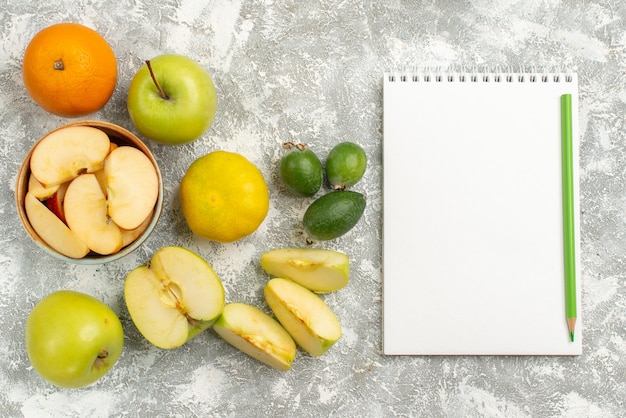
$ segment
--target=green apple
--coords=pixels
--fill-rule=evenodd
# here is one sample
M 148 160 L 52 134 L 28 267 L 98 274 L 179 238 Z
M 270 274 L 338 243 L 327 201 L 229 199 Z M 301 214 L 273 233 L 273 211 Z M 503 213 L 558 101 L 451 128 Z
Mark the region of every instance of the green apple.
M 345 286 L 349 280 L 349 259 L 346 254 L 332 250 L 311 248 L 285 248 L 268 251 L 262 254 L 260 264 L 267 273 L 276 277 L 288 278 L 300 284 L 317 293 L 323 293 L 335 291 Z
M 179 347 L 213 325 L 222 312 L 225 304 L 225 295 L 222 282 L 212 268 L 202 257 L 188 249 L 176 246 L 168 246 L 162 248 L 155 253 L 148 264 L 137 267 L 128 274 L 124 287 L 124 298 L 132 320 L 141 334 L 155 346 L 166 349 Z
M 274 278 L 269 280 L 264 289 L 265 300 L 278 320 L 294 339 L 297 344 L 311 355 L 320 356 L 328 350 L 342 335 L 342 329 L 339 321 L 336 316 L 319 296 L 303 286 L 291 280 L 282 278 Z
M 227 342 L 244 353 L 276 369 L 285 371 L 290 369 L 296 354 L 296 345 L 289 333 L 273 318 L 256 307 L 242 303 L 230 303 L 225 306 L 222 314 L 213 327 L 214 331 Z
M 124 340 L 123 328 L 117 315 L 104 303 L 89 295 L 73 291 L 64 290 L 52 293 L 41 300 L 30 313 L 27 320 L 25 333 L 27 354 L 34 369 L 45 379 L 56 386 L 68 388 L 76 388 L 86 386 L 100 379 L 116 363 L 122 352 Z
M 217 106 L 217 97 L 214 84 L 211 77 L 203 67 L 189 57 L 175 54 L 164 54 L 147 61 L 134 76 L 129 87 L 127 105 L 130 116 L 137 130 L 143 135 L 155 141 L 166 144 L 175 145 L 188 143 L 200 137 L 212 124 Z

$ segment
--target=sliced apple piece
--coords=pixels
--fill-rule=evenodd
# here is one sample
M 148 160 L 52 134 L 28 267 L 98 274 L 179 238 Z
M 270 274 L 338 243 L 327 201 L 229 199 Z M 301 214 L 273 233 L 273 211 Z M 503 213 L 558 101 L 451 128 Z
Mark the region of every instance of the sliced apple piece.
M 124 288 L 124 298 L 132 320 L 139 331 L 148 341 L 160 348 L 169 349 L 179 347 L 212 325 L 223 311 L 225 300 L 224 288 L 221 281 L 210 265 L 202 257 L 187 249 L 175 245 L 162 248 L 155 253 L 147 265 L 140 266 L 131 271 L 126 278 Z
M 265 252 L 261 257 L 261 266 L 267 273 L 276 277 L 288 278 L 317 293 L 323 293 L 335 291 L 344 287 L 349 282 L 349 259 L 346 254 L 332 250 L 311 248 L 284 248 Z
M 103 192 L 105 196 L 108 194 L 104 166 L 102 168 L 94 172 Z M 111 142 L 110 145 L 110 149 L 109 154 L 115 149 L 119 146 L 113 142 Z
M 25 199 L 25 210 L 29 221 L 34 230 L 44 242 L 55 250 L 64 255 L 71 258 L 82 258 L 88 254 L 90 250 L 88 246 L 78 238 L 76 234 L 67 227 L 64 223 L 30 192 L 27 192 Z
M 94 174 L 82 174 L 74 179 L 69 185 L 65 194 L 64 205 L 64 211 L 67 224 L 72 231 L 93 251 L 102 255 L 113 254 L 121 248 L 123 243 L 122 234 L 119 227 L 107 217 L 107 201 Z
M 104 167 L 92 173 L 95 175 L 95 176 L 100 186 L 102 191 L 105 196 L 106 197 L 108 193 L 107 188 Z
M 71 180 L 83 172 L 91 173 L 101 168 L 110 149 L 110 140 L 106 133 L 99 129 L 85 126 L 71 126 L 54 131 L 42 139 L 33 150 L 30 161 L 31 171 L 38 181 L 46 187 L 60 184 Z
M 55 185 L 47 187 L 40 183 L 32 173 L 31 173 L 29 177 L 28 187 L 28 191 L 35 196 L 38 200 L 42 201 L 50 197 L 56 192 L 60 185 Z
M 134 229 L 128 230 L 120 228 L 122 234 L 122 238 L 123 242 L 122 247 L 125 247 L 135 241 L 147 228 L 150 224 L 152 220 L 152 216 L 154 211 L 153 210 L 143 223 L 138 227 Z
M 296 354 L 296 345 L 289 333 L 272 317 L 256 307 L 242 303 L 230 303 L 225 306 L 221 315 L 213 326 L 214 331 L 227 342 L 251 357 L 276 369 L 285 371 L 290 369 Z
M 278 320 L 289 333 L 300 347 L 312 355 L 320 356 L 328 350 L 342 335 L 341 325 L 336 316 L 320 297 L 305 287 L 291 280 L 282 278 L 274 278 L 269 280 L 264 289 L 264 298 Z
M 153 209 L 158 197 L 159 187 L 156 169 L 148 157 L 138 149 L 128 146 L 120 146 L 113 150 L 107 157 L 105 161 L 105 180 L 107 188 L 108 212 L 112 220 L 120 227 L 126 229 L 135 229 L 146 219 Z
M 59 185 L 57 190 L 54 194 L 44 201 L 47 208 L 51 211 L 62 221 L 66 223 L 65 215 L 64 210 L 64 197 L 70 182 L 66 182 Z

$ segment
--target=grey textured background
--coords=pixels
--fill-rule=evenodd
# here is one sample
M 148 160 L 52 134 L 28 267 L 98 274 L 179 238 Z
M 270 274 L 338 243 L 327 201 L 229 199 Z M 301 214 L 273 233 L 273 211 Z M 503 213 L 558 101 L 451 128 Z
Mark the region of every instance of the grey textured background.
M 0 416 L 101 417 L 290 416 L 617 417 L 626 415 L 626 286 L 626 156 L 626 5 L 615 0 L 425 1 L 389 1 L 325 0 L 316 2 L 257 0 L 166 0 L 160 1 L 60 0 L 55 2 L 6 0 L 0 3 L 0 215 Z M 381 216 L 382 72 L 388 69 L 414 64 L 541 68 L 564 67 L 580 73 L 582 255 L 583 314 L 585 318 L 584 355 L 576 358 L 542 357 L 386 357 L 381 354 Z M 45 254 L 30 241 L 19 223 L 13 200 L 15 176 L 24 154 L 41 135 L 69 120 L 47 114 L 30 100 L 21 81 L 21 59 L 25 46 L 38 30 L 61 21 L 76 21 L 96 29 L 108 40 L 118 57 L 119 77 L 115 93 L 104 109 L 88 118 L 103 119 L 134 130 L 125 107 L 127 86 L 143 60 L 169 51 L 184 54 L 198 61 L 213 75 L 220 99 L 214 126 L 198 141 L 182 147 L 169 147 L 146 141 L 159 161 L 166 185 L 165 209 L 154 233 L 134 255 L 102 266 L 67 265 Z M 163 245 L 184 245 L 205 257 L 223 279 L 228 301 L 244 301 L 266 309 L 260 292 L 267 278 L 258 265 L 259 254 L 270 248 L 303 245 L 299 222 L 310 200 L 291 197 L 282 188 L 275 175 L 282 142 L 291 140 L 309 143 L 322 158 L 337 141 L 356 141 L 366 149 L 370 163 L 365 178 L 355 188 L 367 194 L 368 207 L 356 230 L 322 246 L 347 252 L 352 260 L 352 277 L 348 287 L 324 297 L 344 326 L 344 337 L 324 356 L 316 359 L 300 351 L 290 372 L 277 372 L 239 353 L 209 330 L 178 350 L 164 351 L 151 346 L 140 336 L 130 320 L 121 295 L 125 275 Z M 35 302 L 59 288 L 88 292 L 109 304 L 120 316 L 126 331 L 124 354 L 112 371 L 94 386 L 77 390 L 58 389 L 41 380 L 28 363 L 23 338 L 25 319 Z M 271 208 L 267 219 L 254 235 L 231 245 L 219 245 L 193 237 L 183 221 L 177 197 L 179 181 L 192 160 L 216 148 L 243 153 L 261 169 L 271 187 Z

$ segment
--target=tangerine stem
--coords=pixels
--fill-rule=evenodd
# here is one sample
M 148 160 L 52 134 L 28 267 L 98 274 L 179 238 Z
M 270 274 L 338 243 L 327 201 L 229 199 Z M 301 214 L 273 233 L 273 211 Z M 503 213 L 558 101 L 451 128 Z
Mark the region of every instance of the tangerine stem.
M 160 96 L 165 100 L 169 100 L 169 96 L 166 94 L 157 81 L 151 66 L 150 60 L 145 61 L 152 79 L 159 92 Z

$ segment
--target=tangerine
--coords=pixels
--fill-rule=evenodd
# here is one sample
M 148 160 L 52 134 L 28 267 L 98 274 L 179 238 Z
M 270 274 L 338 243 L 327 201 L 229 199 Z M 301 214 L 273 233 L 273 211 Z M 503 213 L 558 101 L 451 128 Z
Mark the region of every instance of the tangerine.
M 266 217 L 269 207 L 269 194 L 267 185 L 260 170 L 241 154 L 225 151 L 213 151 L 195 160 L 189 167 L 181 181 L 179 193 L 182 211 L 189 227 L 197 235 L 214 241 L 226 243 L 235 241 L 249 235 L 257 229 Z
M 112 95 L 117 81 L 117 63 L 113 50 L 104 38 L 96 31 L 78 23 L 65 22 L 53 25 L 43 29 L 35 35 L 26 48 L 23 60 L 23 79 L 27 92 L 37 104 L 50 113 L 65 117 L 79 117 L 98 111 L 106 104 Z

